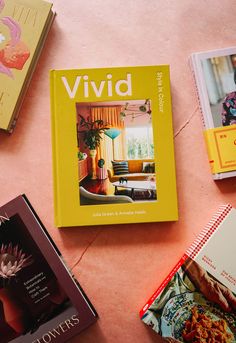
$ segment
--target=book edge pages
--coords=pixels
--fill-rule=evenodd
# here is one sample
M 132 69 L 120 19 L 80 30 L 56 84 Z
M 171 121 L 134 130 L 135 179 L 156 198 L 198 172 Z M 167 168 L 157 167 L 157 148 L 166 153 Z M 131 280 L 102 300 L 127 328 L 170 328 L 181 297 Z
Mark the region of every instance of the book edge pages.
M 48 17 L 45 24 L 44 30 L 43 30 L 37 45 L 33 59 L 29 68 L 27 74 L 23 83 L 17 100 L 15 106 L 15 108 L 11 117 L 7 128 L 6 129 L 2 128 L 0 129 L 7 131 L 8 133 L 12 133 L 16 125 L 25 96 L 29 87 L 34 74 L 34 72 L 37 66 L 42 52 L 48 36 L 50 30 L 56 15 L 56 13 L 51 10 L 49 13 Z

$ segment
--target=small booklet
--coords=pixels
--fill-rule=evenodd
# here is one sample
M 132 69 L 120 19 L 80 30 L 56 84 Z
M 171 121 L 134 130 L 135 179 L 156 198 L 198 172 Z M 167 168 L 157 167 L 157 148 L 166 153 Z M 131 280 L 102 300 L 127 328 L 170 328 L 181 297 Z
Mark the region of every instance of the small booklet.
M 196 53 L 192 54 L 190 60 L 196 86 L 204 127 L 204 132 L 208 155 L 212 173 L 215 180 L 236 176 L 236 156 L 235 152 L 236 140 L 236 54 L 236 47 L 228 48 Z
M 19 111 L 25 94 L 48 33 L 52 23 L 55 14 L 52 10 L 52 4 L 41 0 L 0 0 L 0 128 L 8 132 L 12 132 L 15 126 Z
M 87 69 L 55 70 L 51 71 L 51 92 L 52 134 L 54 185 L 54 198 L 55 222 L 57 227 L 64 227 L 90 225 L 113 224 L 165 221 L 173 221 L 178 219 L 172 119 L 169 65 L 153 66 Z
M 95 310 L 77 281 L 72 275 L 65 264 L 60 253 L 24 194 L 14 199 L 0 208 L 0 322 L 1 342 L 28 343 L 50 342 L 63 343 L 96 321 L 97 315 Z
M 170 342 L 221 342 L 230 343 L 236 341 L 236 279 L 235 250 L 236 230 L 235 232 L 236 212 L 229 204 L 221 207 L 180 260 L 140 312 L 140 316 L 144 323 L 150 326 L 159 334 Z

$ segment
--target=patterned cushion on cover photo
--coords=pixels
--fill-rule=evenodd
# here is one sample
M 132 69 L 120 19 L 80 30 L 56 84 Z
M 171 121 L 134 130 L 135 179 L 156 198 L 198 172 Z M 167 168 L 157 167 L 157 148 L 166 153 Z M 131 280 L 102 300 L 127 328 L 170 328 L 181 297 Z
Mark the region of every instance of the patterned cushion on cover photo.
M 126 161 L 112 161 L 112 163 L 115 176 L 116 175 L 128 174 L 129 172 L 128 166 L 128 162 Z
M 142 172 L 145 173 L 155 173 L 155 163 L 153 162 L 143 162 L 143 167 Z

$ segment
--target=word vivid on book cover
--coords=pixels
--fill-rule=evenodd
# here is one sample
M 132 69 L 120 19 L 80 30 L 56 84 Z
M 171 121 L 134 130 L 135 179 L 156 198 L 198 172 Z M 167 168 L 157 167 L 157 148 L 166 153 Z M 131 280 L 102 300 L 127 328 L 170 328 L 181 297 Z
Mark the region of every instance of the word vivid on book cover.
M 10 132 L 12 131 L 15 125 L 18 114 L 22 101 L 38 59 L 51 24 L 53 20 L 54 14 L 52 11 L 52 4 L 39 0 L 0 0 L 0 128 Z
M 65 264 L 60 253 L 26 197 L 22 195 L 14 199 L 0 208 L 0 257 L 1 261 L 0 268 L 0 320 L 1 336 L 0 341 L 6 343 L 63 343 L 96 321 L 97 314 L 84 292 Z
M 175 173 L 169 71 L 169 66 L 148 66 L 146 67 L 130 67 L 75 70 L 52 70 L 51 76 L 52 146 L 53 144 L 55 220 L 57 226 L 70 226 L 176 220 L 178 216 Z
M 164 337 L 180 342 L 221 342 L 232 343 L 236 341 L 236 281 L 235 248 L 236 233 L 235 229 L 236 215 L 236 211 L 229 204 L 221 207 L 180 260 L 140 312 L 140 316 L 143 321 Z

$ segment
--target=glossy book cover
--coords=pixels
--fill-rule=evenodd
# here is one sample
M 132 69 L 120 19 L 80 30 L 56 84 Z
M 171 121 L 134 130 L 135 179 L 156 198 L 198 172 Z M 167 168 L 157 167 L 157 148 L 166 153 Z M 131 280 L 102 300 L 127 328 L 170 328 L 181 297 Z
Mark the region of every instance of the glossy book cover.
M 150 326 L 159 334 L 169 342 L 219 342 L 232 343 L 236 341 L 236 270 L 234 257 L 235 255 L 235 241 L 236 235 L 235 230 L 236 210 L 229 205 L 219 207 L 220 208 L 206 226 L 159 287 L 140 312 L 140 316 L 144 323 Z
M 143 222 L 168 221 L 178 220 L 173 135 L 170 87 L 169 66 L 157 66 L 129 67 L 74 70 L 51 70 L 51 98 L 53 162 L 54 178 L 55 222 L 58 227 Z
M 52 4 L 41 0 L 23 0 L 19 1 L 15 0 L 0 0 L 0 128 L 10 132 L 15 124 L 20 106 L 22 102 L 24 94 L 28 85 L 41 50 L 48 31 L 53 19 L 54 15 L 52 11 Z
M 45 229 L 25 196 L 19 196 L 0 208 L 0 327 L 1 335 L 0 342 L 5 343 L 39 343 L 50 342 L 63 343 L 96 321 L 97 315 L 93 307 L 77 282 L 63 262 L 61 255 Z
M 209 162 L 212 174 L 215 180 L 236 176 L 236 158 L 235 154 L 236 136 L 236 47 L 230 47 L 228 48 L 220 49 L 202 52 L 193 53 L 190 60 L 196 86 L 204 127 L 204 135 L 207 148 Z

